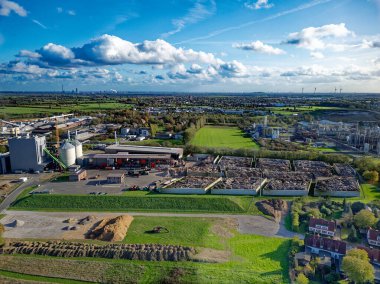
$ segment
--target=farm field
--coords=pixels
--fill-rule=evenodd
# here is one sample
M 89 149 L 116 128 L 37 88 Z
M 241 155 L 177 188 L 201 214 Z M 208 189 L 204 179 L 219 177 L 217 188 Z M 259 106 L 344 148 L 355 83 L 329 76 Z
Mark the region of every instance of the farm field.
M 16 107 L 12 106 L 0 107 L 0 112 L 6 114 L 11 117 L 24 116 L 29 114 L 34 115 L 38 114 L 45 115 L 67 113 L 77 111 L 83 111 L 88 112 L 104 110 L 121 109 L 127 109 L 131 107 L 131 105 L 114 102 L 104 102 L 102 103 L 94 103 L 65 105 L 59 106 L 61 107 L 47 105 L 29 106 L 18 106 Z
M 218 263 L 202 262 L 168 262 L 131 261 L 114 259 L 86 258 L 66 258 L 42 256 L 14 255 L 0 255 L 0 276 L 5 276 L 13 278 L 56 282 L 53 279 L 60 279 L 58 283 L 72 283 L 68 280 L 113 283 L 170 283 L 174 280 L 178 283 L 289 283 L 288 272 L 288 263 L 287 256 L 290 243 L 289 239 L 257 236 L 253 235 L 242 235 L 230 228 L 223 227 L 228 230 L 224 232 L 214 231 L 208 228 L 200 233 L 197 229 L 197 236 L 204 236 L 202 241 L 203 247 L 218 247 L 223 256 Z M 157 242 L 165 242 L 165 236 L 157 238 Z M 173 241 L 187 241 L 176 236 Z M 142 242 L 148 240 L 143 235 Z M 38 279 L 33 279 L 34 275 L 38 275 Z M 206 237 L 210 234 L 216 237 Z M 125 242 L 128 242 L 128 233 Z M 180 224 L 179 228 L 184 227 Z
M 303 112 L 315 112 L 322 111 L 341 110 L 345 110 L 342 108 L 337 107 L 317 106 L 300 106 L 298 107 L 270 107 L 267 109 L 276 114 L 286 115 L 290 115 L 297 114 Z
M 126 192 L 126 194 L 119 196 L 69 195 L 61 195 L 57 194 L 51 195 L 26 195 L 22 192 L 23 197 L 17 199 L 9 209 L 22 210 L 51 211 L 104 211 L 113 212 L 136 211 L 159 212 L 192 212 L 197 213 L 201 212 L 218 213 L 233 213 L 237 214 L 248 213 L 257 213 L 256 206 L 250 204 L 253 197 L 245 196 L 216 196 L 206 195 L 194 196 L 150 194 L 146 192 Z
M 254 142 L 251 138 L 246 137 L 242 136 L 245 134 L 241 130 L 236 127 L 225 127 L 209 126 L 205 126 L 197 131 L 194 137 L 190 143 L 195 146 L 204 147 L 219 147 L 239 149 L 240 148 L 246 148 L 259 149 L 259 145 Z

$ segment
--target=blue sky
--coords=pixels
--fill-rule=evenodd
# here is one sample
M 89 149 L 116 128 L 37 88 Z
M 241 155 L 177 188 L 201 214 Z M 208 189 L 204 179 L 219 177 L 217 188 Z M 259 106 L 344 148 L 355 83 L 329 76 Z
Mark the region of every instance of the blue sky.
M 233 1 L 201 0 L 164 1 L 129 0 L 43 0 L 0 0 L 0 91 L 32 90 L 51 91 L 60 90 L 62 83 L 66 90 L 108 90 L 113 89 L 121 91 L 252 92 L 258 91 L 275 92 L 287 91 L 298 92 L 303 88 L 307 91 L 332 92 L 336 88 L 349 92 L 380 92 L 380 0 L 237 0 Z

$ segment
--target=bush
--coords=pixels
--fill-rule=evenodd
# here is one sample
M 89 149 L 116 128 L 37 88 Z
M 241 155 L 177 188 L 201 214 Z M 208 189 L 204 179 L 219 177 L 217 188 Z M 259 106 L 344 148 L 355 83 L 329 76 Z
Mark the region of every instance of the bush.
M 379 173 L 376 171 L 375 170 L 371 171 L 366 170 L 363 174 L 364 179 L 369 182 L 371 183 L 375 183 L 379 181 Z
M 299 224 L 300 226 L 299 219 L 299 214 L 296 212 L 295 211 L 292 215 L 292 229 L 297 232 L 299 231 Z
M 351 242 L 357 242 L 359 240 L 356 228 L 353 226 L 351 226 L 351 230 L 349 234 L 347 239 Z

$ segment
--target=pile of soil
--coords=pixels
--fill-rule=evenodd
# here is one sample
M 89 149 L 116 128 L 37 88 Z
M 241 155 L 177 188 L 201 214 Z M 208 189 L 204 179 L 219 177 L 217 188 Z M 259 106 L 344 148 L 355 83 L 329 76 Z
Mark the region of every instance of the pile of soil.
M 281 213 L 286 211 L 288 210 L 288 206 L 286 201 L 279 199 L 269 199 L 267 200 L 263 200 L 256 202 L 256 206 L 263 214 L 271 216 L 275 218 L 277 218 L 281 217 Z
M 86 237 L 90 239 L 94 239 L 98 240 L 115 242 L 113 241 L 122 241 L 125 237 L 128 229 L 133 220 L 133 217 L 129 215 L 122 215 L 117 217 L 109 219 L 104 219 L 99 222 L 96 227 L 90 230 Z

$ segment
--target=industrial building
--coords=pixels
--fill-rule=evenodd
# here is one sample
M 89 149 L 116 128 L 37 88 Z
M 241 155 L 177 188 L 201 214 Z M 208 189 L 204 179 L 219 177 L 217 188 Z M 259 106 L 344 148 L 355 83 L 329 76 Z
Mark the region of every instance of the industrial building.
M 112 184 L 123 184 L 125 180 L 125 174 L 121 173 L 114 173 L 107 175 L 107 183 Z
M 87 156 L 84 160 L 84 164 L 97 168 L 103 168 L 110 167 L 130 169 L 136 169 L 155 168 L 163 165 L 168 166 L 171 164 L 171 156 L 167 154 L 136 154 L 120 153 L 115 154 L 92 154 Z
M 169 154 L 174 159 L 181 159 L 183 156 L 183 149 L 181 148 L 156 147 L 148 146 L 123 145 L 122 145 L 113 145 L 106 147 L 105 152 L 105 153 L 110 154 L 115 154 L 123 152 L 126 152 L 130 154 Z
M 5 153 L 0 153 L 0 174 L 5 174 L 11 171 L 10 160 L 10 156 L 9 152 Z
M 12 172 L 23 171 L 42 171 L 46 164 L 47 160 L 47 156 L 44 150 L 46 147 L 46 136 L 34 136 L 32 137 L 16 137 L 8 139 L 9 150 L 10 154 L 10 160 L 11 168 Z

